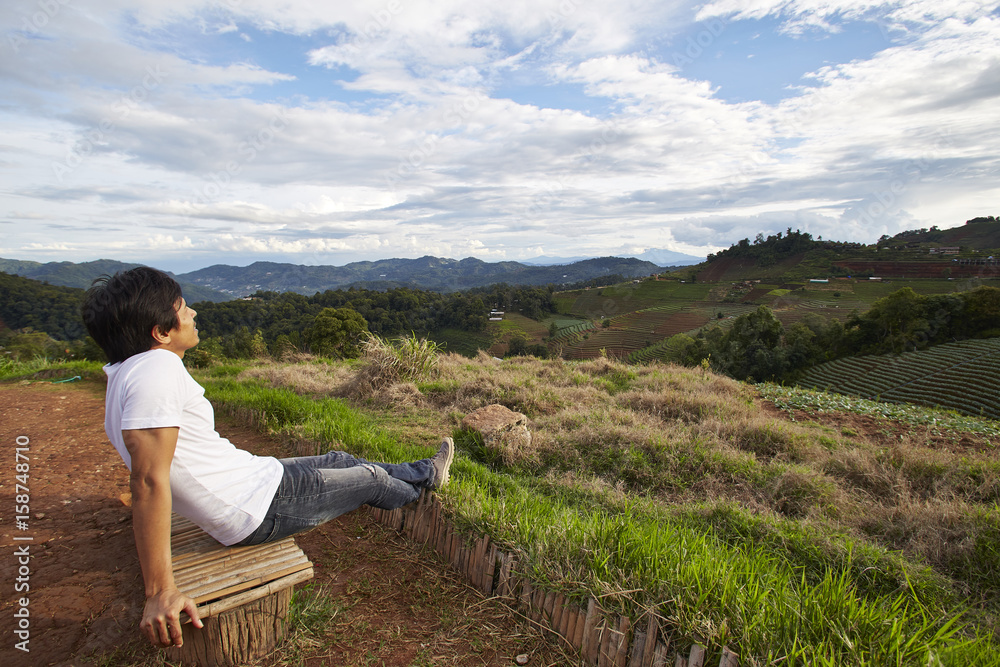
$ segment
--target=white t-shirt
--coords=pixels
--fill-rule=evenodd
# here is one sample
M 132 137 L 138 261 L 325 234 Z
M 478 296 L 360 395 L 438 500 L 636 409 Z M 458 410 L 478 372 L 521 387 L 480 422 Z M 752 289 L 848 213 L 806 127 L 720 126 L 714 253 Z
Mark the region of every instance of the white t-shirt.
M 284 466 L 274 457 L 260 457 L 239 449 L 215 431 L 213 407 L 204 396 L 204 390 L 190 375 L 177 354 L 167 350 L 157 349 L 133 356 L 121 363 L 105 365 L 104 369 L 108 377 L 105 427 L 108 437 L 131 471 L 131 458 L 123 441 L 122 430 L 169 427 L 179 427 L 177 444 L 170 469 L 170 481 L 173 511 L 191 520 L 222 544 L 231 545 L 244 539 L 260 525 L 282 478 Z

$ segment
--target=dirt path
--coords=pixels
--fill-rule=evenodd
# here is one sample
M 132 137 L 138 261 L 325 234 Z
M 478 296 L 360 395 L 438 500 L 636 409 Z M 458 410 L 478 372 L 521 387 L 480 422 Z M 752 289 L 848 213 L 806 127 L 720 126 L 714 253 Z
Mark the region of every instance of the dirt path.
M 94 382 L 59 384 L 39 382 L 0 385 L 0 539 L 3 545 L 1 561 L 0 655 L 5 666 L 81 665 L 94 655 L 105 655 L 103 665 L 161 664 L 157 654 L 137 640 L 136 628 L 143 600 L 141 575 L 132 538 L 127 471 L 103 432 L 103 386 Z M 311 633 L 301 633 L 290 643 L 261 663 L 272 666 L 299 662 L 309 665 L 511 665 L 518 654 L 530 654 L 530 665 L 565 664 L 568 660 L 553 643 L 496 600 L 485 600 L 431 553 L 424 552 L 371 521 L 364 512 L 356 512 L 296 538 L 316 566 L 314 585 L 324 588 L 325 620 Z M 220 417 L 219 432 L 241 447 L 261 454 L 288 456 L 281 442 Z M 16 448 L 27 440 L 28 469 L 29 511 L 26 531 L 15 525 L 16 483 Z M 15 613 L 27 597 L 30 652 L 19 651 Z M 28 573 L 20 569 L 19 554 L 29 552 Z

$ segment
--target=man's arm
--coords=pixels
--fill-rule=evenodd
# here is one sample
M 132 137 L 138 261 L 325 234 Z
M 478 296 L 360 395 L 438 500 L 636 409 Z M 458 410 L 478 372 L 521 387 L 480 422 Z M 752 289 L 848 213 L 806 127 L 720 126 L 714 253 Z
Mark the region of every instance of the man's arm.
M 179 618 L 181 611 L 186 611 L 195 626 L 202 627 L 194 601 L 180 592 L 175 585 L 172 568 L 170 539 L 172 502 L 169 479 L 169 472 L 177 441 L 178 427 L 123 430 L 122 435 L 132 462 L 130 480 L 134 534 L 145 586 L 146 603 L 139 630 L 155 645 L 161 647 L 182 646 L 182 639 Z

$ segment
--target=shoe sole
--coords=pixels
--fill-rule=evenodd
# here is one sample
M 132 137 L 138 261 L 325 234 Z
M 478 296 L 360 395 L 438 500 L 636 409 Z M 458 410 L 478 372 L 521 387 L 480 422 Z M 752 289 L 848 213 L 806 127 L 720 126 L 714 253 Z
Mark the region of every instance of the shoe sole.
M 447 443 L 448 444 L 446 457 L 443 468 L 443 479 L 439 480 L 435 480 L 435 489 L 443 488 L 447 483 L 450 477 L 450 467 L 454 459 L 455 449 L 453 440 L 450 438 L 445 438 L 443 444 Z

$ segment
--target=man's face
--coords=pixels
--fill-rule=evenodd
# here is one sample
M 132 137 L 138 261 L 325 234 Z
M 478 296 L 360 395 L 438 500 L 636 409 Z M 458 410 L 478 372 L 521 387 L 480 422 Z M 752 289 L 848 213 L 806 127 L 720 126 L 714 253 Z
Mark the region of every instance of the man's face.
M 177 303 L 176 308 L 178 324 L 168 332 L 168 341 L 158 346 L 174 352 L 183 358 L 185 351 L 197 345 L 200 340 L 195 322 L 196 312 L 186 304 L 182 297 Z

